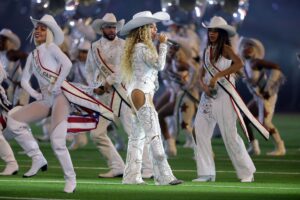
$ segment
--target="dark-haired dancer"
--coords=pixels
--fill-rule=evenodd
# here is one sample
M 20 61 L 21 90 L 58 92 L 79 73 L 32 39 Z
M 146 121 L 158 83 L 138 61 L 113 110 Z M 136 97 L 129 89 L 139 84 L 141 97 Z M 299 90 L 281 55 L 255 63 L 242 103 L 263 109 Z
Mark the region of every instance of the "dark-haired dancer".
M 254 177 L 255 167 L 246 149 L 242 139 L 238 134 L 236 125 L 237 115 L 235 111 L 236 107 L 231 98 L 222 86 L 230 81 L 234 85 L 234 73 L 238 72 L 243 66 L 242 60 L 235 54 L 230 45 L 229 38 L 235 34 L 234 28 L 227 23 L 222 17 L 214 16 L 211 20 L 209 25 L 204 27 L 208 29 L 208 44 L 204 54 L 204 66 L 200 72 L 200 83 L 204 92 L 202 95 L 195 121 L 195 130 L 196 138 L 195 155 L 197 166 L 198 179 L 192 180 L 200 182 L 215 181 L 216 175 L 215 166 L 212 149 L 211 140 L 216 123 L 218 124 L 221 132 L 224 143 L 230 158 L 237 173 L 238 178 L 243 182 L 250 182 L 254 181 Z M 226 77 L 228 82 L 224 81 Z M 205 74 L 203 69 L 205 67 Z

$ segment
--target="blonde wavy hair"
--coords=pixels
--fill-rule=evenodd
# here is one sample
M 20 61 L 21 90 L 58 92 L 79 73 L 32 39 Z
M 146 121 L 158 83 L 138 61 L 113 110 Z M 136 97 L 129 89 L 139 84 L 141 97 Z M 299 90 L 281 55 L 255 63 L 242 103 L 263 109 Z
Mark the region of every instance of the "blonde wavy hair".
M 130 83 L 133 73 L 132 58 L 134 51 L 135 44 L 140 43 L 145 43 L 152 53 L 157 55 L 157 52 L 152 40 L 150 30 L 150 26 L 149 24 L 137 28 L 132 30 L 127 36 L 125 41 L 124 52 L 121 60 L 121 64 L 122 80 L 126 83 Z

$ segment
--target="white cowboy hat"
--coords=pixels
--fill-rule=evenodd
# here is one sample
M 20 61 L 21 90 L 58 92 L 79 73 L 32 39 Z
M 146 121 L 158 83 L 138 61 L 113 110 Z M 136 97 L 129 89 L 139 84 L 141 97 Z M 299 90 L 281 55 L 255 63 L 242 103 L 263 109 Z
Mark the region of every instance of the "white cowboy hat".
M 118 21 L 117 22 L 115 15 L 112 13 L 106 13 L 103 17 L 102 19 L 97 19 L 93 21 L 92 26 L 96 33 L 101 34 L 102 34 L 102 30 L 101 29 L 104 24 L 111 24 L 116 26 L 116 29 L 118 33 L 122 28 L 125 22 L 124 18 Z
M 1 30 L 0 35 L 4 36 L 11 40 L 14 45 L 15 45 L 14 49 L 16 50 L 20 48 L 21 44 L 19 37 L 9 29 L 8 29 L 5 28 Z
M 210 21 L 208 25 L 207 25 L 203 23 L 202 24 L 203 27 L 206 28 L 217 28 L 225 30 L 228 34 L 230 38 L 236 34 L 236 31 L 234 27 L 227 24 L 227 23 L 223 18 L 218 16 L 214 16 Z
M 84 50 L 88 51 L 89 50 L 91 46 L 91 42 L 90 42 L 86 40 L 85 40 L 81 42 L 80 42 L 78 46 L 78 50 Z
M 168 13 L 164 12 L 157 12 L 153 14 L 149 11 L 141 11 L 143 12 L 136 13 L 130 21 L 126 23 L 120 33 L 122 35 L 126 35 L 132 30 L 138 27 L 148 24 L 159 22 L 166 20 L 170 20 L 170 16 Z
M 35 19 L 34 20 L 31 16 L 30 18 L 34 26 L 35 27 L 36 27 L 38 23 L 44 24 L 45 25 L 50 29 L 53 34 L 54 43 L 58 45 L 62 44 L 64 40 L 64 34 L 62 30 L 57 23 L 53 17 L 53 16 L 46 14 L 39 20 Z
M 265 54 L 265 49 L 263 44 L 258 40 L 253 38 L 241 37 L 238 44 L 238 49 L 240 56 L 243 50 L 244 45 L 247 43 L 249 43 L 253 45 L 255 53 L 254 58 L 263 59 Z

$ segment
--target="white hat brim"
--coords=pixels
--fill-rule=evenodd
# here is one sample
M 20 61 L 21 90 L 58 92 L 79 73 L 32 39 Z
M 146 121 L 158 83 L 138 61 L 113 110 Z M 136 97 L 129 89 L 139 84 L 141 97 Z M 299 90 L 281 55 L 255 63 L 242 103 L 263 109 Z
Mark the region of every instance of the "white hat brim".
M 18 36 L 12 32 L 8 33 L 4 32 L 1 32 L 0 35 L 4 36 L 8 38 L 12 41 L 15 46 L 14 49 L 16 50 L 20 48 L 21 44 L 21 42 Z
M 126 20 L 122 19 L 116 22 L 112 22 L 106 21 L 102 19 L 98 19 L 94 20 L 92 24 L 92 28 L 93 28 L 95 32 L 101 35 L 102 33 L 102 29 L 101 31 L 102 25 L 107 24 L 111 24 L 116 25 L 116 29 L 118 33 L 123 27 L 125 22 L 125 21 Z
M 236 33 L 236 31 L 234 27 L 229 25 L 212 26 L 206 25 L 206 24 L 202 22 L 202 26 L 207 29 L 210 28 L 217 28 L 225 30 L 228 34 L 229 37 L 231 37 L 235 35 Z
M 53 23 L 49 21 L 43 21 L 35 19 L 31 17 L 30 18 L 34 26 L 35 27 L 36 27 L 38 23 L 44 24 L 45 25 L 50 29 L 53 34 L 53 40 L 54 40 L 53 42 L 58 45 L 62 44 L 64 40 L 64 34 L 62 30 L 58 25 Z
M 139 17 L 132 19 L 124 25 L 123 29 L 121 30 L 120 35 L 125 35 L 129 34 L 130 31 L 134 29 L 142 26 L 148 24 L 155 23 L 163 21 L 170 20 L 170 17 L 168 13 L 164 12 L 158 12 L 154 14 L 153 13 L 152 17 Z
M 245 44 L 248 43 L 253 44 L 254 48 L 256 49 L 256 53 L 257 53 L 255 58 L 262 59 L 264 58 L 265 53 L 265 49 L 263 44 L 258 40 L 253 38 L 241 37 L 238 44 L 238 50 L 240 55 L 242 53 L 242 49 Z

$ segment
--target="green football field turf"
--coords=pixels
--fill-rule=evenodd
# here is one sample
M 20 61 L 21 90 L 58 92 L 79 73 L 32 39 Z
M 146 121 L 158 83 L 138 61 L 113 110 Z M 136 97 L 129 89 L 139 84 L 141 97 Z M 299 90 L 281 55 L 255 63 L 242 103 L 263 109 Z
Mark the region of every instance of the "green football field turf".
M 146 180 L 147 185 L 121 185 L 121 178 L 109 179 L 101 179 L 97 178 L 98 173 L 105 172 L 108 170 L 104 161 L 90 140 L 88 146 L 75 151 L 70 151 L 77 175 L 77 188 L 75 194 L 66 194 L 62 192 L 64 185 L 63 174 L 53 153 L 49 143 L 40 143 L 40 147 L 48 161 L 49 167 L 47 172 L 39 172 L 38 175 L 32 178 L 22 178 L 22 174 L 28 170 L 31 164 L 31 160 L 24 155 L 20 154 L 21 149 L 13 140 L 11 143 L 20 167 L 18 175 L 7 177 L 0 177 L 0 199 L 28 199 L 32 200 L 45 199 L 117 199 L 125 200 L 128 199 L 166 199 L 170 200 L 177 199 L 229 199 L 233 200 L 246 199 L 256 200 L 261 199 L 300 199 L 300 114 L 279 114 L 275 116 L 275 123 L 278 127 L 286 144 L 287 151 L 287 155 L 283 157 L 274 157 L 266 156 L 265 153 L 273 148 L 272 141 L 264 141 L 261 137 L 257 135 L 261 145 L 263 155 L 252 157 L 254 161 L 257 170 L 254 183 L 240 183 L 237 178 L 222 141 L 220 138 L 213 139 L 213 147 L 215 154 L 217 177 L 216 183 L 195 183 L 190 181 L 196 177 L 196 167 L 193 157 L 193 150 L 182 148 L 183 136 L 180 137 L 180 143 L 178 146 L 178 156 L 174 158 L 169 158 L 169 162 L 174 173 L 178 178 L 184 180 L 184 184 L 176 186 L 155 186 L 152 180 Z M 0 171 L 4 166 L 3 161 L 0 161 Z M 36 136 L 40 129 L 33 128 Z M 121 152 L 122 157 L 125 158 L 125 152 Z

